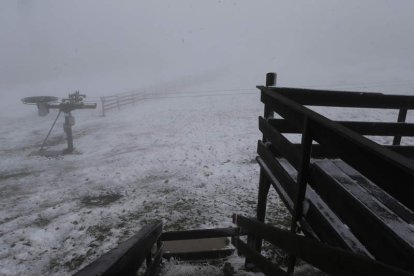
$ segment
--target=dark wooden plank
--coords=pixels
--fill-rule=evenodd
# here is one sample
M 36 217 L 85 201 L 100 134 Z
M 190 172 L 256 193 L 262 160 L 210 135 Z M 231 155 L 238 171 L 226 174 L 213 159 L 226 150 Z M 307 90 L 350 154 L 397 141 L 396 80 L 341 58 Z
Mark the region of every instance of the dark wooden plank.
M 278 192 L 279 196 L 284 203 L 285 205 L 292 214 L 293 211 L 293 202 L 291 198 L 288 194 L 285 189 L 281 184 L 282 182 L 278 180 L 271 170 L 263 160 L 261 157 L 257 157 L 257 160 L 259 164 L 268 178 L 270 179 L 271 183 L 271 184 L 275 189 Z
M 281 153 L 295 168 L 298 168 L 300 163 L 300 151 L 285 137 L 273 127 L 269 124 L 266 121 L 263 117 L 259 117 L 259 128 L 263 133 L 267 140 L 272 143 L 272 148 L 276 149 L 276 151 Z
M 414 146 L 408 146 L 390 145 L 389 145 L 384 146 L 384 147 L 407 158 L 411 158 L 410 159 L 414 158 Z
M 413 212 L 407 208 L 394 198 L 392 197 L 362 175 L 357 171 L 348 165 L 344 162 L 340 160 L 333 160 L 332 162 L 341 170 L 348 176 L 352 179 L 359 185 L 397 215 L 401 217 L 402 219 L 408 223 L 414 224 L 414 212 Z
M 155 254 L 150 266 L 146 268 L 145 276 L 155 276 L 159 274 L 160 268 L 161 259 L 163 254 L 163 247 L 162 244 Z
M 271 183 L 265 172 L 263 168 L 261 168 L 260 171 L 259 182 L 258 197 L 256 211 L 256 218 L 258 221 L 265 222 L 267 203 L 268 193 L 270 189 Z M 257 252 L 261 252 L 262 246 L 262 240 L 260 239 L 256 239 L 255 242 L 255 248 Z
M 297 170 L 298 172 L 297 178 L 298 190 L 298 194 L 296 198 L 294 198 L 294 212 L 292 216 L 290 231 L 293 233 L 297 233 L 299 229 L 298 223 L 301 219 L 303 215 L 304 208 L 304 202 L 306 191 L 307 184 L 309 176 L 310 162 L 312 145 L 311 122 L 307 117 L 304 122 L 304 128 L 302 132 L 300 162 Z M 293 273 L 296 262 L 296 257 L 294 254 L 290 254 L 288 262 L 288 273 Z
M 414 193 L 414 169 L 411 162 L 402 156 L 379 145 L 367 139 L 362 141 L 362 137 L 351 137 L 353 134 L 346 137 L 345 133 L 337 134 L 334 129 L 328 129 L 320 125 L 314 125 L 312 131 L 317 142 L 331 151 L 337 151 L 341 159 L 351 165 L 365 176 L 412 210 L 414 210 L 414 202 L 411 197 Z
M 350 121 L 334 121 L 362 135 L 381 136 L 392 136 L 396 135 L 405 136 L 414 136 L 414 124 L 410 123 L 406 123 L 372 122 Z M 290 124 L 288 120 L 284 119 L 269 119 L 268 123 L 282 133 L 301 133 L 301 130 Z
M 311 125 L 310 127 L 311 121 L 305 120 L 304 128 L 302 136 L 301 147 L 300 162 L 297 171 L 297 178 L 298 192 L 296 198 L 294 198 L 294 213 L 292 219 L 291 231 L 296 232 L 297 225 L 297 221 L 302 217 L 303 211 L 303 203 L 305 196 L 306 192 L 306 188 L 309 176 L 310 163 L 312 144 Z
M 291 254 L 293 254 L 312 265 L 328 273 L 336 275 L 414 275 L 411 273 L 391 266 L 354 253 L 330 246 L 326 245 L 303 236 L 300 236 L 285 230 L 278 229 L 270 225 L 266 224 L 241 216 L 236 216 L 236 222 L 238 226 L 252 232 L 268 241 L 274 245 L 282 249 Z
M 141 265 L 153 246 L 160 236 L 162 231 L 162 222 L 158 222 L 144 227 L 135 235 L 103 255 L 101 257 L 74 274 L 74 276 L 107 275 L 131 275 L 135 273 Z
M 175 252 L 173 253 L 167 252 L 163 254 L 163 258 L 167 259 L 174 258 L 180 260 L 198 260 L 213 259 L 224 258 L 229 256 L 233 254 L 234 253 L 234 249 L 224 249 L 220 250 L 199 251 L 189 252 Z
M 245 243 L 238 238 L 234 237 L 232 239 L 232 244 L 237 248 L 239 252 L 251 260 L 252 263 L 258 268 L 266 275 L 273 276 L 286 276 L 291 275 L 281 269 L 276 265 L 271 262 L 251 248 Z
M 379 93 L 356 92 L 344 91 L 317 90 L 311 89 L 288 88 L 280 87 L 268 87 L 258 86 L 259 89 L 263 91 L 267 91 L 271 93 L 279 93 L 303 105 L 325 106 L 348 107 L 371 108 L 394 109 L 398 109 L 402 107 L 406 107 L 409 109 L 414 109 L 414 96 L 400 95 L 387 95 Z
M 332 159 L 336 159 L 340 158 L 339 154 L 332 148 L 327 148 L 322 146 L 318 144 L 313 144 L 311 154 L 312 158 L 320 159 L 327 158 Z M 414 146 L 403 146 L 395 145 L 397 146 L 391 145 L 383 145 L 381 146 L 392 151 L 407 158 L 414 158 Z M 274 155 L 279 158 L 284 157 L 283 155 L 282 155 L 278 152 L 273 151 Z M 296 150 L 300 150 L 301 145 L 299 144 L 292 144 L 298 149 Z
M 338 246 L 342 248 L 347 249 L 360 254 L 370 256 L 370 254 L 354 235 L 350 232 L 348 228 L 344 227 L 342 222 L 338 218 L 309 186 L 306 193 L 306 211 L 304 215 L 304 219 L 301 220 L 301 224 L 305 233 L 313 237 L 317 236 L 317 238 L 332 245 Z M 279 161 L 272 162 L 276 167 L 269 167 L 268 163 L 264 162 L 262 158 L 258 156 L 257 160 L 263 171 L 270 180 L 272 185 L 278 193 L 280 198 L 291 213 L 293 213 L 293 202 L 292 198 L 287 191 L 287 187 L 293 187 L 296 183 L 283 168 Z
M 299 128 L 303 128 L 305 117 L 312 120 L 312 135 L 315 141 L 322 145 L 331 151 L 337 152 L 341 158 L 362 173 L 368 178 L 394 197 L 406 205 L 409 209 L 414 210 L 414 202 L 411 197 L 414 192 L 414 166 L 411 161 L 398 154 L 379 145 L 339 124 L 332 121 L 316 113 L 277 93 L 270 93 L 265 90 L 262 93 L 262 100 L 273 107 L 274 110 L 284 117 L 289 117 L 289 120 Z
M 387 208 L 381 204 L 345 174 L 330 161 L 319 161 L 315 163 L 310 183 L 315 190 L 330 207 L 352 231 L 374 256 L 378 260 L 414 271 L 414 236 L 414 230 L 405 222 Z
M 340 158 L 339 154 L 336 152 L 331 148 L 325 148 L 318 144 L 313 144 L 311 154 L 312 158 L 320 159 L 327 158 L 332 159 L 336 159 Z M 414 146 L 406 146 L 382 145 L 383 147 L 403 156 L 407 158 L 414 158 Z M 284 158 L 285 157 L 278 152 L 274 151 L 273 152 L 273 153 L 276 157 L 280 158 Z M 293 144 L 299 151 L 301 147 L 301 145 L 300 144 Z
M 316 193 L 312 188 L 308 186 L 307 189 L 305 203 L 305 210 L 304 217 L 301 222 L 301 225 L 305 225 L 310 226 L 312 231 L 316 234 L 319 240 L 325 243 L 342 248 L 361 255 L 372 257 L 370 253 L 366 248 L 355 236 L 348 227 L 347 228 L 338 217 L 320 197 Z
M 397 122 L 401 123 L 405 122 L 407 114 L 407 110 L 408 111 L 406 107 L 402 107 L 399 111 Z M 401 135 L 396 135 L 393 140 L 393 145 L 400 145 L 401 141 Z
M 271 180 L 271 182 L 278 181 L 283 188 L 286 193 L 288 198 L 290 202 L 295 202 L 293 201 L 297 196 L 298 190 L 298 186 L 297 184 L 279 162 L 278 160 L 274 158 L 272 154 L 260 140 L 258 143 L 258 153 L 259 155 L 266 165 L 266 167 L 259 163 L 266 171 L 268 176 Z
M 160 239 L 163 241 L 182 240 L 197 239 L 212 238 L 225 237 L 229 237 L 237 235 L 240 235 L 238 228 L 232 228 L 231 227 L 227 228 L 203 229 L 181 231 L 171 231 L 162 233 Z

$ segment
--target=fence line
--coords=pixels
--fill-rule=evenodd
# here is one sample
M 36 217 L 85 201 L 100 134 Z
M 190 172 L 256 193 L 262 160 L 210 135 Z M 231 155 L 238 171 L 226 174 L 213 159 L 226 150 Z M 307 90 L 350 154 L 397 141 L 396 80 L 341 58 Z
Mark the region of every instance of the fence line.
M 122 106 L 128 105 L 130 104 L 134 104 L 139 100 L 141 100 L 145 98 L 146 92 L 142 91 L 140 92 L 130 92 L 117 95 L 100 97 L 102 109 L 102 116 L 105 116 L 107 111 L 114 109 L 120 110 Z

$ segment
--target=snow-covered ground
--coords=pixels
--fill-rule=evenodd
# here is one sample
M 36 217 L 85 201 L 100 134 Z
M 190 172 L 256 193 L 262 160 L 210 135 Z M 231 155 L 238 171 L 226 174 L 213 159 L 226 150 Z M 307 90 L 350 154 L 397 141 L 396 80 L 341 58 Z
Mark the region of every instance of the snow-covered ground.
M 263 107 L 257 94 L 252 94 L 154 99 L 139 102 L 134 106 L 109 113 L 107 117 L 100 117 L 100 111 L 74 111 L 77 123 L 74 128 L 74 141 L 77 154 L 54 158 L 46 158 L 35 155 L 56 114 L 51 112 L 46 118 L 38 117 L 33 106 L 26 106 L 32 111 L 20 118 L 1 118 L 0 147 L 1 156 L 0 183 L 0 274 L 9 275 L 71 274 L 140 229 L 144 225 L 155 220 L 163 220 L 166 230 L 190 229 L 231 226 L 231 213 L 254 215 L 256 201 L 259 168 L 254 159 L 257 141 L 260 137 L 256 118 L 262 113 Z M 49 140 L 55 149 L 64 149 L 65 145 L 61 117 Z M 270 209 L 275 222 L 286 220 L 286 213 L 274 196 Z
M 35 154 L 54 119 L 55 112 L 44 118 L 38 117 L 33 107 L 27 106 L 31 111 L 17 118 L 7 117 L 0 118 L 0 203 L 0 275 L 67 275 L 73 273 L 136 232 L 144 225 L 155 220 L 163 220 L 166 230 L 192 229 L 231 226 L 231 214 L 236 213 L 253 216 L 255 212 L 259 168 L 255 161 L 257 140 L 261 137 L 256 119 L 264 110 L 258 92 L 253 94 L 207 95 L 196 97 L 173 97 L 141 101 L 120 111 L 110 112 L 107 117 L 100 117 L 100 111 L 74 111 L 77 123 L 74 129 L 76 154 L 53 158 L 42 157 Z M 397 111 L 366 112 L 356 109 L 324 109 L 325 114 L 336 119 L 370 119 L 376 121 L 396 121 Z M 272 190 L 267 214 L 271 222 L 280 225 L 288 225 L 288 215 Z M 50 139 L 51 148 L 63 149 L 66 145 L 60 120 Z M 391 139 L 379 139 L 390 144 Z

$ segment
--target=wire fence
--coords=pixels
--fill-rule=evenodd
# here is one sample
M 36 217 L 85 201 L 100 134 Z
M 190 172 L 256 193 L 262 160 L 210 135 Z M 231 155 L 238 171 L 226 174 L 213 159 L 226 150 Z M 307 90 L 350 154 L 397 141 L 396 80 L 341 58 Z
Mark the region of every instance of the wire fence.
M 119 110 L 124 106 L 134 104 L 138 101 L 144 99 L 147 93 L 143 92 L 127 92 L 129 93 L 125 93 L 117 95 L 100 97 L 102 110 L 102 116 L 105 116 L 108 111 L 111 110 L 115 109 Z

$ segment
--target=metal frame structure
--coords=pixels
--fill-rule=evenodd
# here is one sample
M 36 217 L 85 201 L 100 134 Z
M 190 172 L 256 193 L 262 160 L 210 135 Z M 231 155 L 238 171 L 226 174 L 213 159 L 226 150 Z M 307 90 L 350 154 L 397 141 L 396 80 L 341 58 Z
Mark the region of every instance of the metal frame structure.
M 28 97 L 21 100 L 25 104 L 36 104 L 39 112 L 39 116 L 46 116 L 49 112 L 50 109 L 55 109 L 59 110 L 59 112 L 41 147 L 41 151 L 42 150 L 58 118 L 63 111 L 65 119 L 63 128 L 67 138 L 67 149 L 62 152 L 65 153 L 72 153 L 74 148 L 73 143 L 72 127 L 75 122 L 71 112 L 78 109 L 95 109 L 98 105 L 95 103 L 84 103 L 83 99 L 87 96 L 80 94 L 78 90 L 77 92 L 70 94 L 67 99 L 63 99 L 60 103 L 57 102 L 58 98 L 50 96 L 46 96 Z

